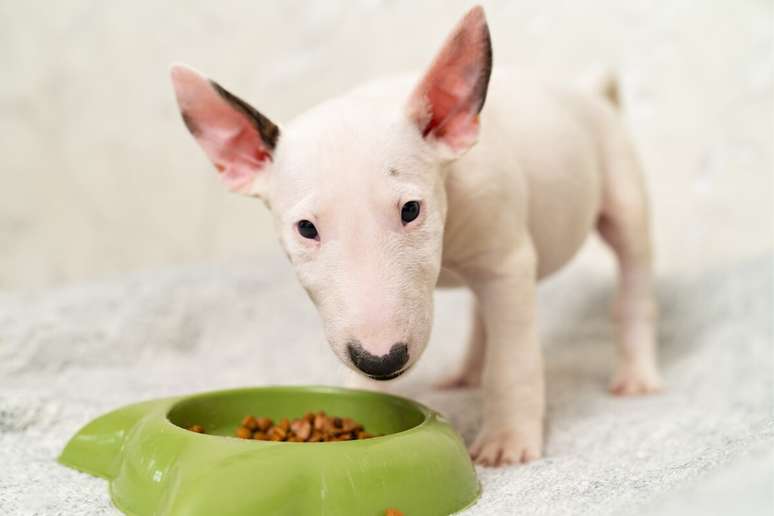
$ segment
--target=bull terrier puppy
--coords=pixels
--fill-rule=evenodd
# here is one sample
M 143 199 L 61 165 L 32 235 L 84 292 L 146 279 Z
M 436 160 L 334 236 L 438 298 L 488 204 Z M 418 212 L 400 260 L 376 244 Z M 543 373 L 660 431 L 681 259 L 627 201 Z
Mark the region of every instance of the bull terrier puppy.
M 421 356 L 431 333 L 434 289 L 438 286 L 467 286 L 474 295 L 471 336 L 463 368 L 442 383 L 445 387 L 482 386 L 484 423 L 469 452 L 479 464 L 495 465 L 525 462 L 541 457 L 545 400 L 543 363 L 536 324 L 536 284 L 571 259 L 594 227 L 613 250 L 619 266 L 619 286 L 614 306 L 620 358 L 610 389 L 617 395 L 635 395 L 656 391 L 661 384 L 656 364 L 655 317 L 647 198 L 638 162 L 617 110 L 615 81 L 602 81 L 593 93 L 546 85 L 517 70 L 493 69 L 490 36 L 483 9 L 475 6 L 459 23 L 423 75 L 380 80 L 312 108 L 282 128 L 232 93 L 188 67 L 175 65 L 170 73 L 183 120 L 217 170 L 229 190 L 261 198 L 272 213 L 279 239 L 308 295 L 319 310 L 330 347 L 347 366 L 372 379 L 391 380 L 409 369 Z

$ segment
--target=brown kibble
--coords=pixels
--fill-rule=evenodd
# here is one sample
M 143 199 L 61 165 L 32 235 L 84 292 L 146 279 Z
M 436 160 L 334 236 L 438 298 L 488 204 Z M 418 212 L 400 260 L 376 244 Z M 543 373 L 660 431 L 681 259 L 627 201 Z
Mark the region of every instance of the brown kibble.
M 311 436 L 312 426 L 308 420 L 304 419 L 299 419 L 292 422 L 291 427 L 292 432 L 302 440 L 306 440 Z
M 287 431 L 283 428 L 279 426 L 275 426 L 270 429 L 268 434 L 271 440 L 285 440 L 287 436 Z
M 203 426 L 196 424 L 195 424 L 191 426 L 187 429 L 189 430 L 196 433 L 205 433 Z
M 327 430 L 329 423 L 328 419 L 324 415 L 316 414 L 314 421 L 314 429 L 321 431 Z
M 249 429 L 241 426 L 237 428 L 235 433 L 237 437 L 244 439 L 252 439 L 253 437 L 253 432 Z
M 253 416 L 247 416 L 241 421 L 241 426 L 246 428 L 252 431 L 254 431 L 258 429 L 257 419 Z
M 276 424 L 269 418 L 263 417 L 245 416 L 235 432 L 236 436 L 245 439 L 294 442 L 321 442 L 344 441 L 372 438 L 376 436 L 365 431 L 364 426 L 351 418 L 332 416 L 327 416 L 323 410 L 318 412 L 307 412 L 301 417 L 293 419 L 283 418 Z M 204 433 L 204 428 L 199 425 L 193 425 L 190 430 Z
M 358 431 L 363 429 L 362 425 L 350 418 L 343 418 L 341 428 L 345 431 L 349 432 L 354 431 Z
M 385 512 L 385 516 L 404 516 L 402 512 L 400 510 L 393 508 L 387 508 Z
M 273 425 L 273 421 L 269 418 L 266 417 L 256 418 L 257 429 L 263 432 L 267 432 Z

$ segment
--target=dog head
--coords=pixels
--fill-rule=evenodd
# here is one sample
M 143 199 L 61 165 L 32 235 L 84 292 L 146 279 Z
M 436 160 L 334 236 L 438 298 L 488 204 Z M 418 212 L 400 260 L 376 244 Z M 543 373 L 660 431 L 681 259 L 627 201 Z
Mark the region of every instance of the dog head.
M 301 283 L 319 310 L 331 347 L 344 363 L 371 378 L 385 380 L 399 376 L 419 358 L 429 338 L 432 324 L 433 292 L 440 270 L 446 209 L 444 165 L 464 154 L 477 140 L 479 124 L 478 115 L 484 103 L 491 67 L 491 49 L 484 11 L 477 6 L 462 19 L 418 83 L 403 95 L 362 92 L 339 97 L 315 107 L 282 128 L 238 97 L 186 66 L 173 66 L 171 74 L 182 118 L 230 190 L 262 198 L 273 214 L 277 233 Z

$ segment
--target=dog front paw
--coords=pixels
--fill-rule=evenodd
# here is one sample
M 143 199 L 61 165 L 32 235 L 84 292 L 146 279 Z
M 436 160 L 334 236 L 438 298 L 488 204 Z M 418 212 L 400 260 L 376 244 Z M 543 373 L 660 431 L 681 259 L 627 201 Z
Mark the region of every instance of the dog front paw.
M 485 426 L 480 432 L 469 449 L 470 455 L 477 464 L 494 467 L 524 463 L 539 459 L 542 455 L 542 431 L 538 428 L 514 427 L 494 427 L 490 428 Z
M 448 390 L 466 388 L 474 388 L 479 386 L 481 381 L 480 374 L 476 374 L 471 371 L 462 371 L 446 376 L 437 381 L 433 384 L 435 388 L 443 390 Z
M 656 368 L 652 366 L 628 364 L 620 367 L 611 381 L 609 389 L 612 394 L 619 396 L 630 396 L 645 395 L 660 392 L 663 388 L 663 382 Z

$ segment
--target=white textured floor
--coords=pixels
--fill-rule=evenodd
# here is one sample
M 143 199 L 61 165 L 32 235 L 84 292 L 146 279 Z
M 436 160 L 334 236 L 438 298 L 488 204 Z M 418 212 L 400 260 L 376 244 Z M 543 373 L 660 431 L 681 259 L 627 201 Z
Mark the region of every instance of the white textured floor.
M 613 358 L 612 333 L 606 307 L 614 287 L 609 278 L 577 265 L 544 286 L 541 292 L 541 316 L 548 374 L 548 425 L 546 458 L 526 466 L 478 470 L 484 495 L 466 515 L 540 514 L 563 515 L 590 514 L 770 514 L 774 506 L 770 486 L 774 479 L 774 445 L 772 336 L 772 259 L 770 254 L 729 270 L 719 270 L 689 281 L 674 277 L 662 277 L 658 290 L 663 312 L 660 339 L 667 392 L 654 398 L 618 399 L 605 392 Z M 113 284 L 78 287 L 32 297 L 0 296 L 0 515 L 76 515 L 113 514 L 105 482 L 62 467 L 54 461 L 65 442 L 83 423 L 110 409 L 138 400 L 225 387 L 250 385 L 339 383 L 342 369 L 324 342 L 314 309 L 296 284 L 286 263 L 265 262 L 260 269 L 244 263 L 221 268 L 190 268 L 136 276 Z M 397 382 L 397 392 L 417 398 L 447 415 L 469 442 L 479 423 L 479 391 L 437 392 L 428 385 L 457 360 L 466 326 L 467 300 L 461 293 L 439 294 L 434 337 L 416 370 Z

